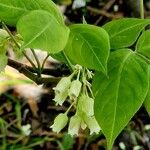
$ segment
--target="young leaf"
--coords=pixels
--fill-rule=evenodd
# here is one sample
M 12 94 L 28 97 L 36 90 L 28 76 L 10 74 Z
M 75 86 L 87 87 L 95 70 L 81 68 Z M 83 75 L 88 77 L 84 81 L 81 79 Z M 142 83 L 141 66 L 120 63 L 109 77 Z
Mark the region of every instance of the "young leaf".
M 106 31 L 103 29 L 102 28 L 91 25 L 85 24 L 78 24 L 70 26 L 70 30 L 71 30 L 69 38 L 67 45 L 65 49 L 65 52 L 67 55 L 73 62 L 89 68 L 92 69 L 99 70 L 97 71 L 102 71 L 106 73 L 107 67 L 107 61 L 109 56 L 110 46 L 109 41 L 109 37 Z
M 148 64 L 134 52 L 130 50 L 126 49 L 122 49 L 124 50 L 118 50 L 111 53 L 110 59 L 108 65 L 108 77 L 107 77 L 101 73 L 97 72 L 94 78 L 93 85 L 95 96 L 95 102 L 94 106 L 95 116 L 103 132 L 107 139 L 108 145 L 107 143 L 108 149 L 109 150 L 113 149 L 112 148 L 113 143 L 115 139 L 118 135 L 141 106 L 146 96 L 148 89 L 148 78 L 149 74 L 148 69 Z
M 144 55 L 145 56 L 150 58 L 150 30 L 146 30 L 148 31 L 144 31 L 138 40 L 136 47 L 136 51 Z
M 9 25 L 15 26 L 20 17 L 26 13 L 32 10 L 45 10 L 49 12 L 61 23 L 63 23 L 63 18 L 59 10 L 55 4 L 50 0 L 18 0 L 0 0 L 0 20 L 4 22 Z
M 25 42 L 23 46 L 22 45 L 22 49 L 27 48 L 35 48 L 44 50 L 49 52 L 50 53 L 56 53 L 64 49 L 65 46 L 67 42 L 69 34 L 69 28 L 68 28 L 64 25 L 60 24 L 54 17 L 54 16 L 47 12 L 42 10 L 36 10 L 32 11 L 20 18 L 20 19 L 17 24 L 17 29 L 18 33 L 20 33 L 23 38 L 24 42 Z
M 104 25 L 103 27 L 108 33 L 110 37 L 110 39 L 111 49 L 115 49 L 128 47 L 134 44 L 134 43 L 137 39 L 140 33 L 144 28 L 146 25 L 150 24 L 150 20 L 146 19 L 142 19 L 128 18 L 122 18 L 124 19 L 120 19 L 112 21 Z

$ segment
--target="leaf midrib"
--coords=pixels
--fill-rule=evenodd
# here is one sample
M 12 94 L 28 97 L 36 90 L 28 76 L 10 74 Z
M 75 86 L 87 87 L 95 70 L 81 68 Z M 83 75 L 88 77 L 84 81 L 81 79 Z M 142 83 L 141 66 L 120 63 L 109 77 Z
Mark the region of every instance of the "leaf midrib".
M 4 4 L 0 4 L 0 6 L 5 7 L 12 9 L 12 8 L 17 10 L 24 11 L 29 11 L 26 9 L 24 9 L 20 7 L 17 7 Z
M 23 48 L 25 48 L 30 44 L 43 33 L 45 32 L 43 31 L 46 31 L 49 27 L 50 23 L 48 23 L 45 27 L 32 38 L 29 42 L 24 45 L 23 44 Z
M 126 29 L 120 31 L 116 33 L 109 37 L 112 38 L 113 38 L 118 35 L 128 30 L 140 25 L 145 24 L 146 24 L 145 21 L 144 23 L 140 23 L 135 25 L 128 28 L 124 28 Z M 148 22 L 147 21 L 147 23 L 148 23 Z
M 115 105 L 114 114 L 112 126 L 112 130 L 111 131 L 109 143 L 112 143 L 113 137 L 114 127 L 116 119 L 117 104 L 119 91 L 121 76 L 123 68 L 124 65 L 127 60 L 133 52 L 131 51 L 129 51 L 129 52 L 125 58 L 124 59 L 119 69 L 118 78 L 119 76 L 117 89 L 116 92 L 117 90 L 116 95 L 116 99 L 115 103 L 114 107 Z
M 96 58 L 99 64 L 102 68 L 102 69 L 105 73 L 106 70 L 104 66 L 102 64 L 97 56 L 93 50 L 93 49 L 89 43 L 82 35 L 83 34 L 77 33 L 79 34 L 75 33 L 78 35 L 86 42 L 84 43 L 88 43 L 87 44 L 90 48 L 93 54 Z

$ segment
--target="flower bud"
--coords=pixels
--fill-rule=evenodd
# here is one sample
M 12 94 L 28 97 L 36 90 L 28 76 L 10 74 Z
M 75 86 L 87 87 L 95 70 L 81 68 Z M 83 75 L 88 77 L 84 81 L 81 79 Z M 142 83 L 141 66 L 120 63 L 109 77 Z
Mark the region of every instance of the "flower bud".
M 53 131 L 58 133 L 67 125 L 68 119 L 67 115 L 62 113 L 60 114 L 55 118 L 54 123 L 50 128 L 52 128 Z
M 68 92 L 66 91 L 58 93 L 55 94 L 55 98 L 53 99 L 56 103 L 57 106 L 58 104 L 62 106 L 62 105 L 66 99 L 68 95 Z
M 55 88 L 52 89 L 54 89 L 56 94 L 62 92 L 67 91 L 69 88 L 71 83 L 71 79 L 70 76 L 68 77 L 63 77 L 59 82 Z
M 74 115 L 76 116 L 71 117 L 68 130 L 68 134 L 72 135 L 70 136 L 77 135 L 78 135 L 79 129 L 80 129 L 81 119 L 78 115 Z
M 90 134 L 96 133 L 97 135 L 100 131 L 101 130 L 99 125 L 96 120 L 94 116 L 90 117 L 89 117 L 85 115 L 84 118 L 84 120 L 90 130 Z
M 71 84 L 69 91 L 69 94 L 68 94 L 70 98 L 71 99 L 75 99 L 79 96 L 81 89 L 82 83 L 78 80 L 74 80 Z
M 77 106 L 79 110 L 80 112 L 80 110 L 86 113 L 87 116 L 93 116 L 94 114 L 94 100 L 88 96 L 84 94 L 82 94 L 79 99 L 78 102 L 78 106 Z

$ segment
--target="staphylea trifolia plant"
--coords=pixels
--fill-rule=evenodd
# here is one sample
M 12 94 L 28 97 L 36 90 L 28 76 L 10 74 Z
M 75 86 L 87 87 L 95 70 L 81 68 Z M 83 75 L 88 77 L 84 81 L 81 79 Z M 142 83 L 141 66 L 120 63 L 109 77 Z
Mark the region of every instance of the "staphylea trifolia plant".
M 57 105 L 63 105 L 65 101 L 69 102 L 70 106 L 65 113 L 61 113 L 55 118 L 54 123 L 51 127 L 55 132 L 60 132 L 67 124 L 69 121 L 68 133 L 72 135 L 78 135 L 79 129 L 90 128 L 90 134 L 96 133 L 97 134 L 102 130 L 107 140 L 107 149 L 111 150 L 114 141 L 130 120 L 143 104 L 144 104 L 149 114 L 150 114 L 150 96 L 149 83 L 150 77 L 149 73 L 150 53 L 150 30 L 145 30 L 145 27 L 150 24 L 150 19 L 125 18 L 111 21 L 100 27 L 84 23 L 66 26 L 62 15 L 56 5 L 50 0 L 0 0 L 0 18 L 2 27 L 0 30 L 0 71 L 3 71 L 7 64 L 17 69 L 38 84 L 43 84 L 44 82 L 57 83 L 57 85 L 53 88 L 55 95 L 54 100 Z M 46 58 L 50 55 L 55 58 L 67 64 L 71 73 L 61 78 L 56 72 L 49 71 L 50 78 L 43 78 L 41 74 L 44 74 L 44 60 L 43 64 L 40 64 L 36 55 L 34 49 L 40 49 L 47 52 L 48 56 Z M 31 68 L 16 62 L 10 59 L 6 54 L 7 50 L 10 45 L 16 50 L 22 53 L 29 61 L 34 68 Z M 30 48 L 38 64 L 37 67 L 27 55 L 26 52 L 26 48 Z M 75 109 L 75 114 L 70 118 L 68 118 L 68 113 L 72 107 Z M 17 32 L 11 33 L 7 26 L 15 27 Z M 141 16 L 143 14 L 141 6 Z

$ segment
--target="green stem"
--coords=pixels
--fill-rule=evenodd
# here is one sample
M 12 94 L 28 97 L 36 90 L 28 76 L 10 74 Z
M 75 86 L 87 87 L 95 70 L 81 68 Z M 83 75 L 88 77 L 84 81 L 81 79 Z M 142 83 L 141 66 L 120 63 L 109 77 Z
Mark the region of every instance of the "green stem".
M 47 54 L 47 55 L 44 60 L 41 67 L 41 73 L 43 71 L 45 63 L 46 63 L 46 61 L 50 55 L 51 54 Z
M 80 69 L 77 76 L 77 80 L 79 80 L 80 79 L 80 75 L 81 71 Z
M 141 19 L 144 19 L 144 4 L 143 0 L 140 0 L 140 15 Z
M 71 72 L 72 71 L 74 70 L 74 67 L 67 56 L 63 50 L 62 53 L 67 63 L 70 68 Z
M 20 49 L 20 46 L 12 34 L 8 28 L 3 21 L 2 24 L 3 28 L 7 31 L 9 35 L 17 47 Z M 26 54 L 25 52 L 22 52 L 23 54 L 33 67 L 35 70 L 36 68 L 36 66 L 35 65 L 32 61 Z
M 35 65 L 31 59 L 27 56 L 25 52 L 22 52 L 23 54 L 30 63 L 35 70 L 37 70 L 36 66 Z
M 34 49 L 31 49 L 33 55 L 36 61 L 38 69 L 38 76 L 41 77 L 41 65 L 39 60 L 36 54 Z
M 7 31 L 9 35 L 17 47 L 20 49 L 20 46 L 12 34 L 8 28 L 3 21 L 2 24 L 3 28 Z
M 70 106 L 65 113 L 67 116 L 68 113 L 75 104 L 76 103 L 76 99 Z

